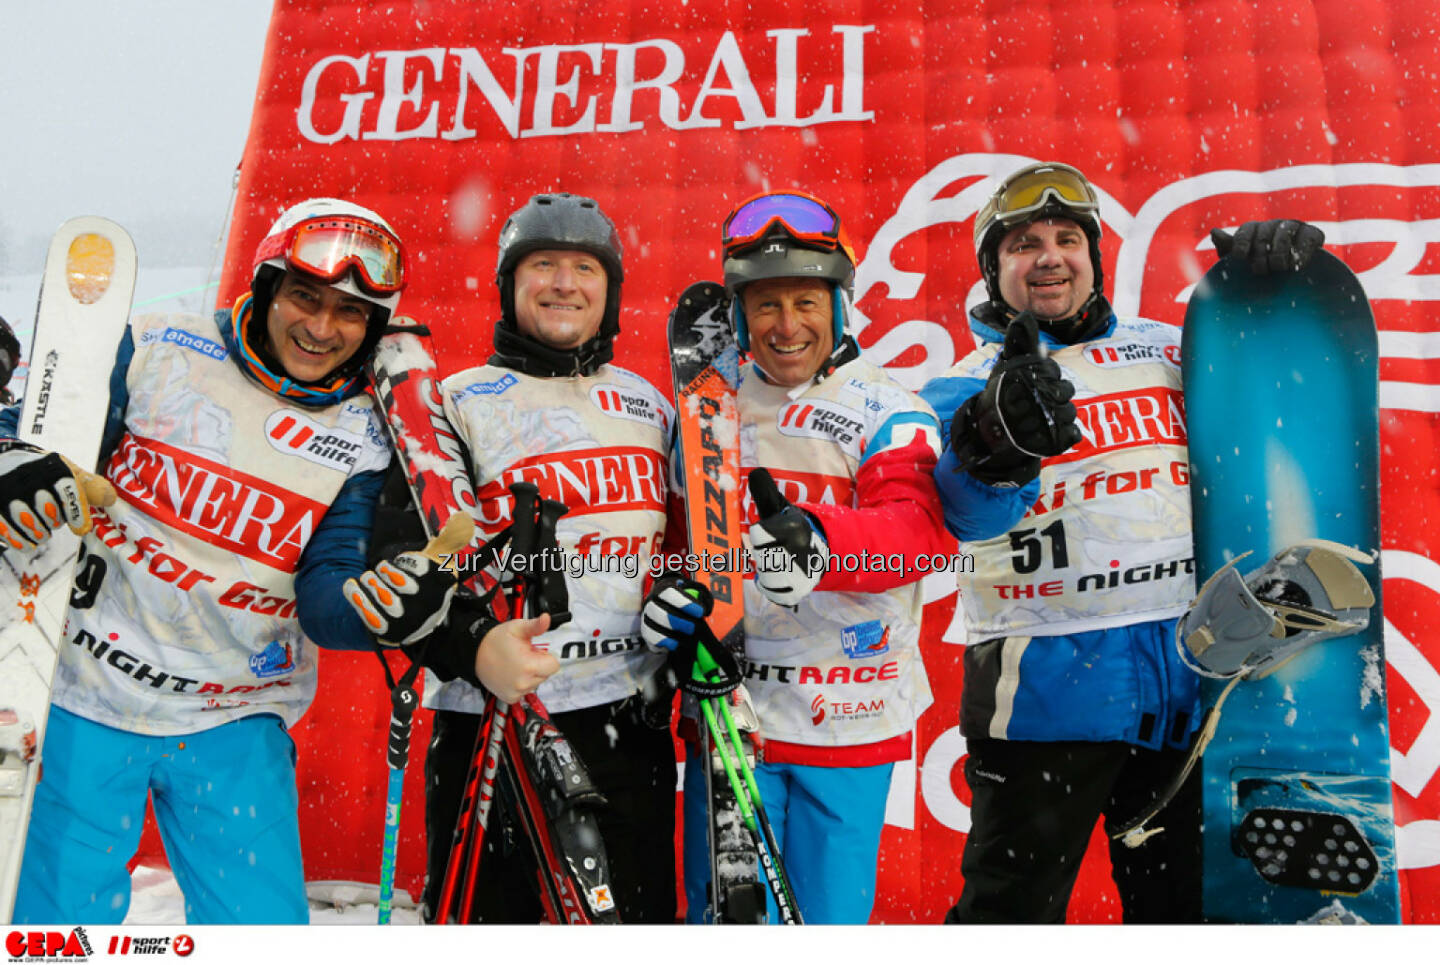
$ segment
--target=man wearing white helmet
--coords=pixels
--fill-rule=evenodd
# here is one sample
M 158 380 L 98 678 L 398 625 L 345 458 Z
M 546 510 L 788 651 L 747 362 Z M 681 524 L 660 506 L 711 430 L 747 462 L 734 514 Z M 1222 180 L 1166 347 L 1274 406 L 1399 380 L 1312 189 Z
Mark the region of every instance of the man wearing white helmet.
M 13 920 L 20 922 L 120 923 L 131 900 L 127 862 L 139 843 L 148 793 L 191 923 L 302 923 L 309 920 L 300 851 L 294 745 L 287 732 L 314 698 L 316 647 L 371 649 L 373 639 L 342 594 L 341 583 L 364 570 L 364 545 L 389 453 L 381 422 L 364 390 L 361 369 L 396 305 L 406 280 L 404 251 L 392 227 L 370 210 L 335 199 L 313 199 L 286 210 L 257 250 L 251 288 L 228 312 L 132 316 L 110 380 L 110 408 L 99 467 L 121 497 L 110 509 L 92 509 L 94 526 L 84 541 L 49 713 L 44 776 L 37 789 Z M 0 415 L 0 502 L 10 514 L 74 483 L 59 457 L 13 442 L 17 409 Z M 385 635 L 398 644 L 418 639 L 443 618 L 455 584 L 449 574 L 413 567 L 416 607 L 395 617 Z M 431 649 L 451 675 L 477 678 L 482 668 L 473 635 L 438 633 Z M 525 628 L 509 624 L 491 637 L 523 637 Z M 29 534 L 37 544 L 51 533 L 43 527 Z
M 1103 292 L 1099 195 L 1078 170 L 1059 163 L 1030 164 L 1002 180 L 975 220 L 974 243 L 989 298 L 972 312 L 970 326 L 979 347 L 920 393 L 936 408 L 949 441 L 935 472 L 951 530 L 964 541 L 963 522 L 978 498 L 988 506 L 1006 506 L 1007 533 L 963 546 L 977 559 L 974 571 L 959 576 L 967 633 L 960 725 L 967 743 L 966 776 L 972 793 L 971 824 L 962 861 L 964 889 L 947 922 L 1062 922 L 1079 865 L 1098 817 L 1112 834 L 1144 811 L 1180 769 L 1199 719 L 1198 679 L 1176 654 L 1173 625 L 1195 593 L 1178 328 L 1145 319 L 1116 318 Z M 1154 822 L 1166 830 L 1133 849 L 1112 840 L 1111 860 L 1126 922 L 1192 922 L 1199 918 L 1198 778 L 1192 778 Z M 1318 228 L 1295 221 L 1270 221 L 1212 234 L 1220 255 L 1248 259 L 1256 273 L 1302 267 L 1324 239 Z
M 930 407 L 864 358 L 847 328 L 856 259 L 839 217 L 827 203 L 800 191 L 774 191 L 746 199 L 729 214 L 722 229 L 724 277 L 738 346 L 748 354 L 738 393 L 741 464 L 752 497 L 773 477 L 784 506 L 761 513 L 754 498 L 746 503 L 757 573 L 745 586 L 745 681 L 764 734 L 764 759 L 755 772 L 803 917 L 808 924 L 864 924 L 875 900 L 878 853 L 892 769 L 912 756 L 912 729 L 932 697 L 919 649 L 921 579 L 933 564 L 953 565 L 931 472 L 941 447 L 938 425 Z M 691 922 L 703 921 L 709 872 L 705 830 L 704 773 L 695 753 L 689 753 L 685 781 L 685 870 Z M 688 580 L 670 578 L 657 584 L 645 608 L 646 639 L 652 646 L 675 649 L 705 613 Z M 986 529 L 980 509 L 972 537 L 998 533 L 1003 519 Z

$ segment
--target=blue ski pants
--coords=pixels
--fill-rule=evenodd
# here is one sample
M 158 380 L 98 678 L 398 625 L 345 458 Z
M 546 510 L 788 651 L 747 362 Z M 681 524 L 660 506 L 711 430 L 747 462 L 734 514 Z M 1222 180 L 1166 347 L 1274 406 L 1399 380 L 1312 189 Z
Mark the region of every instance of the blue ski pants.
M 875 897 L 879 847 L 893 764 L 858 767 L 834 767 L 765 763 L 755 768 L 756 781 L 803 918 L 807 924 L 864 924 L 869 920 Z M 695 746 L 688 743 L 684 780 L 684 879 L 687 902 L 686 923 L 702 923 L 708 920 L 710 870 L 704 773 Z M 778 910 L 767 886 L 767 909 L 770 922 L 779 922 Z
M 132 900 L 127 863 L 139 846 L 148 791 L 169 862 L 185 898 L 186 922 L 193 924 L 270 924 L 309 923 L 300 848 L 294 744 L 278 716 L 256 715 L 193 734 L 163 737 L 134 734 L 97 724 L 52 706 L 45 738 L 43 778 L 37 786 L 14 913 L 14 923 L 120 924 Z

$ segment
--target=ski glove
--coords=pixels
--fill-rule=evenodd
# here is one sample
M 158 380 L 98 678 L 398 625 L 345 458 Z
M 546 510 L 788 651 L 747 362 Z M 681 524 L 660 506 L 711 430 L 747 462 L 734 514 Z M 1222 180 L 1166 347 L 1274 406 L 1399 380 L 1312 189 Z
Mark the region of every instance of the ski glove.
M 828 544 L 819 525 L 812 515 L 789 502 L 779 491 L 768 470 L 756 467 L 747 477 L 751 496 L 760 519 L 749 527 L 748 533 L 755 564 L 755 585 L 767 599 L 782 606 L 795 606 L 813 591 L 826 572 L 830 557 Z
M 347 579 L 343 585 L 346 598 L 381 644 L 388 646 L 403 646 L 419 641 L 444 621 L 458 585 L 454 575 L 420 552 L 405 552 L 377 565 L 357 578 Z
M 1015 317 L 1007 327 L 1001 354 L 982 391 L 959 406 L 951 423 L 951 446 L 962 470 L 967 470 L 977 479 L 992 485 L 1022 486 L 1038 476 L 1042 457 L 1059 455 L 1082 440 L 1073 403 L 1074 386 L 1062 376 L 1058 364 L 1040 354 L 1038 322 L 1028 310 Z
M 88 522 L 88 514 L 78 481 L 61 455 L 19 441 L 9 440 L 0 443 L 0 547 L 27 551 L 38 546 L 63 524 L 78 533 L 83 532 Z
M 713 600 L 703 585 L 684 577 L 671 575 L 657 580 L 646 599 L 643 607 L 641 636 L 648 649 L 654 652 L 673 652 L 683 645 L 691 643 L 701 634 L 701 624 L 713 607 Z
M 1220 229 L 1212 229 L 1209 235 L 1220 258 L 1231 258 L 1248 263 L 1253 273 L 1259 275 L 1289 270 L 1297 271 L 1303 268 L 1324 242 L 1324 233 L 1317 227 L 1305 222 L 1293 220 L 1268 220 L 1243 224 L 1231 235 Z

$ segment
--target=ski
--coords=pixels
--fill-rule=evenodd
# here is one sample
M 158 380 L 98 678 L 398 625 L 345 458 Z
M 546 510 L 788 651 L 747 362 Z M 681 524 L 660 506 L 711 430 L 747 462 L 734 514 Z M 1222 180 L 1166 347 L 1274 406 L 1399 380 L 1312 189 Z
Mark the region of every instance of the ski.
M 1204 821 L 1204 915 L 1221 922 L 1297 922 L 1311 919 L 1339 901 L 1345 914 L 1374 923 L 1397 923 L 1401 912 L 1391 792 L 1379 563 L 1378 336 L 1365 294 L 1352 272 L 1323 250 L 1301 271 L 1259 277 L 1227 258 L 1203 277 L 1187 307 L 1182 354 L 1199 598 L 1181 623 L 1181 653 L 1207 675 L 1206 700 L 1230 699 L 1202 761 Z M 1226 632 L 1258 618 L 1261 632 Z
M 19 416 L 19 439 L 60 454 L 85 472 L 80 477 L 90 503 L 104 506 L 115 498 L 107 483 L 89 473 L 96 468 L 107 414 L 105 405 L 95 405 L 97 388 L 104 392 L 129 316 L 136 274 L 136 251 L 128 234 L 114 222 L 89 215 L 67 221 L 52 238 L 43 275 L 25 397 Z M 0 923 L 11 919 L 35 785 L 39 777 L 52 682 L 79 552 L 79 536 L 61 529 L 32 554 L 11 548 L 0 555 L 0 738 Z
M 667 321 L 674 387 L 690 549 L 701 565 L 694 577 L 706 587 L 714 603 L 708 623 L 720 649 L 737 658 L 744 652 L 742 541 L 738 413 L 739 355 L 727 315 L 728 301 L 721 285 L 701 281 L 685 289 Z M 766 920 L 764 889 L 760 882 L 760 854 L 749 832 L 736 787 L 732 784 L 718 730 L 721 722 L 703 711 L 698 729 L 701 759 L 708 764 L 704 769 L 709 814 L 707 832 L 710 861 L 710 918 L 717 923 L 752 923 Z M 754 758 L 747 741 L 740 749 L 745 758 Z M 708 672 L 697 665 L 696 674 Z
M 619 922 L 594 808 L 605 800 L 590 786 L 582 765 L 533 693 L 513 709 L 489 697 L 463 801 L 436 921 L 468 920 L 481 847 L 498 779 L 510 782 L 510 799 L 534 852 L 546 919 L 554 923 Z M 475 498 L 462 443 L 444 413 L 437 368 L 427 328 L 407 318 L 395 318 L 370 362 L 371 390 L 384 413 L 413 498 L 429 535 L 457 509 L 475 517 Z M 555 523 L 566 510 L 562 503 L 539 499 L 532 484 L 511 487 L 517 504 L 513 525 L 481 546 L 472 543 L 462 554 L 469 562 L 456 561 L 471 588 L 490 603 L 498 619 L 550 611 L 555 624 L 569 619 L 563 581 L 550 578 L 558 574 L 505 572 L 496 568 L 500 550 L 510 542 L 510 560 L 527 560 L 555 545 Z M 461 874 L 467 877 L 458 911 L 452 906 Z M 573 793 L 584 786 L 592 793 Z

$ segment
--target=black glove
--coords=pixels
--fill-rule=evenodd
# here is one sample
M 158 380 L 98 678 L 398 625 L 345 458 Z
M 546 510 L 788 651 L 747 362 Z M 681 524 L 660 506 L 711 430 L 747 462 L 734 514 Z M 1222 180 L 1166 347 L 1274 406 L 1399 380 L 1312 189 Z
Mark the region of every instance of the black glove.
M 1302 221 L 1277 219 L 1257 222 L 1248 222 L 1239 227 L 1232 236 L 1220 229 L 1212 229 L 1209 235 L 1220 258 L 1231 258 L 1248 263 L 1253 273 L 1259 275 L 1290 270 L 1297 271 L 1303 268 L 1324 242 L 1324 233 L 1318 227 Z
M 1025 311 L 1010 322 L 999 359 L 982 391 L 962 404 L 951 421 L 951 447 L 961 467 L 986 484 L 1024 485 L 1038 476 L 1042 457 L 1060 455 L 1082 439 L 1072 401 L 1074 386 L 1062 376 L 1058 364 L 1040 355 L 1038 324 L 1032 313 Z
M 811 514 L 790 503 L 779 491 L 767 469 L 755 468 L 748 476 L 748 485 L 760 520 L 749 527 L 748 534 L 755 559 L 755 584 L 767 599 L 784 606 L 795 606 L 813 590 L 827 570 L 830 553 L 823 531 Z
M 0 441 L 0 547 L 27 550 L 37 546 L 61 526 L 66 525 L 78 532 L 86 525 L 86 512 L 79 484 L 61 456 L 15 440 Z

